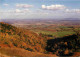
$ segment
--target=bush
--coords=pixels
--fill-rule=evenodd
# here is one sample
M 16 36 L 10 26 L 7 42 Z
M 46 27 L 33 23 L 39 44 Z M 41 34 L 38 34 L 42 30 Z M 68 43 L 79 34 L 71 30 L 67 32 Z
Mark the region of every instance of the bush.
M 32 51 L 33 51 L 33 49 L 28 48 L 25 50 Z
M 8 44 L 8 42 L 4 42 L 4 44 Z
M 16 43 L 12 43 L 15 44 L 13 45 L 17 47 L 18 45 Z

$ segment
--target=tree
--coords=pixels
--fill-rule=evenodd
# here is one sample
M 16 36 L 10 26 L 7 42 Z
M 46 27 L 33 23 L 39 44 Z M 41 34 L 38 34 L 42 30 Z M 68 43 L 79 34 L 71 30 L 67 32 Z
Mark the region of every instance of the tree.
M 77 36 L 78 38 L 80 35 L 80 28 L 78 26 L 74 26 L 72 29 L 74 33 L 75 31 L 75 33 Z

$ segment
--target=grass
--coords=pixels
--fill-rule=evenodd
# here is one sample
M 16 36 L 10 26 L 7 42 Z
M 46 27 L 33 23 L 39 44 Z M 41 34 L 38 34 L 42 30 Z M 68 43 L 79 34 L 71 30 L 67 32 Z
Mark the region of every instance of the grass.
M 74 34 L 74 32 L 72 31 L 61 31 L 55 32 L 47 31 L 39 30 L 35 29 L 37 30 L 31 30 L 37 33 L 47 34 L 48 35 L 52 35 L 56 37 L 62 37 L 67 35 Z
M 57 36 L 60 37 L 66 36 L 71 34 L 75 34 L 74 33 L 73 31 L 62 31 L 60 32 L 56 32 Z
M 8 56 L 12 57 L 16 56 L 14 57 L 50 57 L 53 56 L 51 57 L 57 56 L 55 54 L 51 55 L 50 54 L 46 54 L 35 52 L 28 51 L 20 48 L 11 48 L 5 47 L 7 48 L 0 48 L 0 53 Z

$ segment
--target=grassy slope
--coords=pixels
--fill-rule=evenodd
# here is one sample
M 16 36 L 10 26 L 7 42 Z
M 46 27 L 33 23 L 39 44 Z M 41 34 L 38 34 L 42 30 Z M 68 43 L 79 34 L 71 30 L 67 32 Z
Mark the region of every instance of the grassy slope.
M 7 57 L 14 57 L 12 56 L 21 57 L 58 57 L 54 54 L 52 55 L 50 54 L 45 54 L 36 52 L 32 52 L 19 48 L 0 48 L 0 54 L 1 52 L 2 56 Z M 4 54 L 5 54 L 5 55 L 4 56 Z
M 10 56 L 0 53 L 0 57 L 10 57 Z

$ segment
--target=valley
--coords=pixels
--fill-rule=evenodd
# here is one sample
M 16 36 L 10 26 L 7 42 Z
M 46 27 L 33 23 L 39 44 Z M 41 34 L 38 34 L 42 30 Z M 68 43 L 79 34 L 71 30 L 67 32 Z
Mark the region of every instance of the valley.
M 75 21 L 68 21 L 64 20 L 66 21 L 60 20 L 36 20 L 38 21 L 34 20 L 17 20 L 19 21 L 13 20 L 15 21 L 8 20 L 4 21 L 4 19 L 1 23 L 0 21 L 0 49 L 2 50 L 1 53 L 3 54 L 7 54 L 9 56 L 14 56 L 15 55 L 21 57 L 19 56 L 24 57 L 29 55 L 22 55 L 15 53 L 19 51 L 26 54 L 29 53 L 28 50 L 29 52 L 30 50 L 30 54 L 34 53 L 33 55 L 36 57 L 43 56 L 41 57 L 46 57 L 49 53 L 49 57 L 54 56 L 70 56 L 74 55 L 74 52 L 80 51 L 80 45 L 79 47 L 80 41 L 79 39 L 80 35 L 80 25 L 79 21 L 73 22 Z M 35 55 L 37 54 L 40 53 L 44 55 Z M 80 54 L 76 55 L 76 56 L 80 56 L 78 55 Z M 72 45 L 70 44 L 75 43 Z M 74 48 L 71 47 L 75 46 L 74 47 Z M 21 50 L 25 49 L 24 50 L 24 51 Z M 6 47 L 8 48 L 3 48 Z M 8 52 L 6 51 L 9 50 Z M 66 52 L 68 53 L 65 53 Z M 12 52 L 12 55 L 11 54 Z M 13 54 L 14 52 L 14 55 Z

